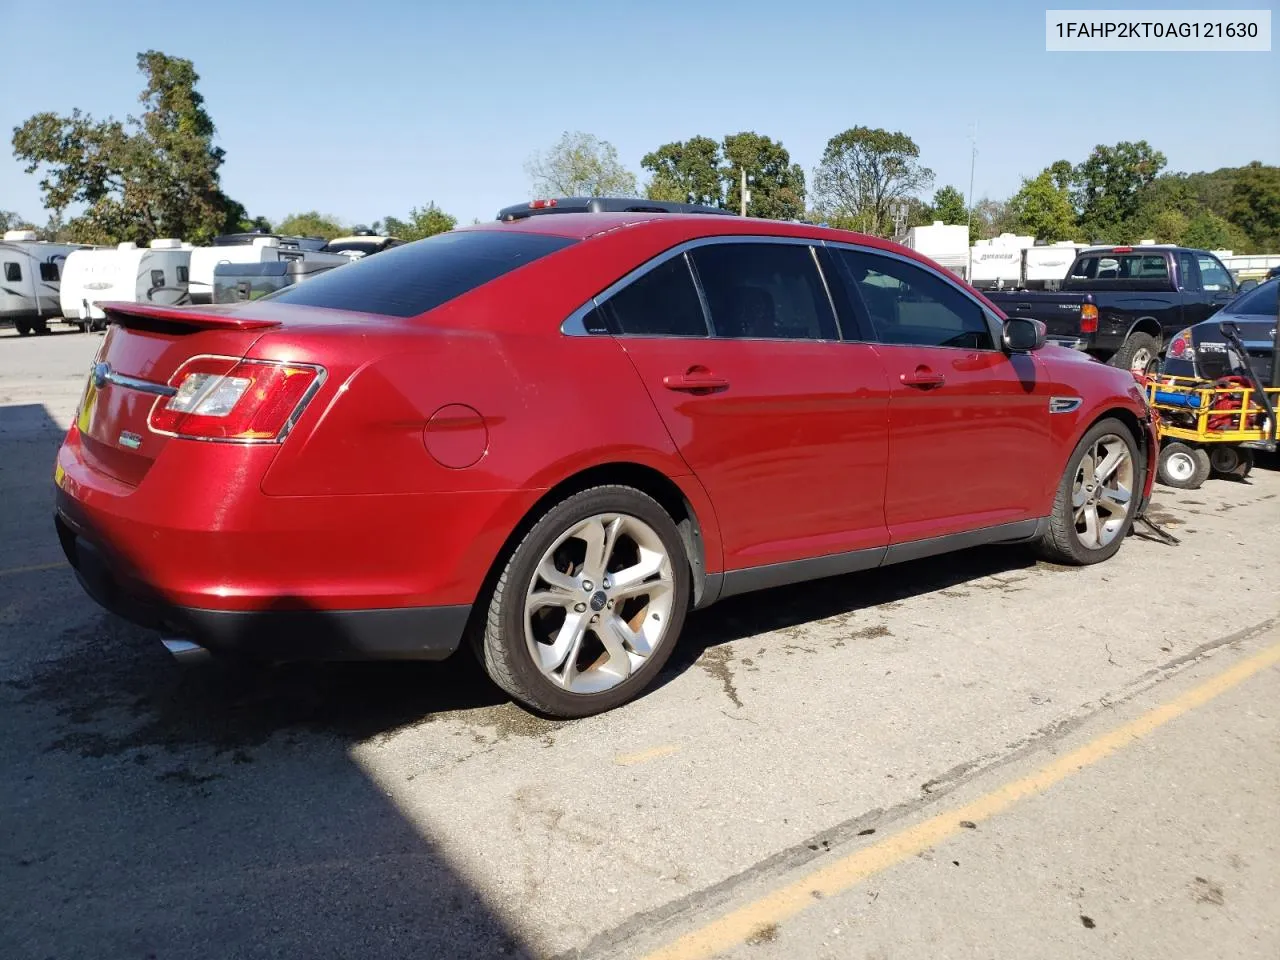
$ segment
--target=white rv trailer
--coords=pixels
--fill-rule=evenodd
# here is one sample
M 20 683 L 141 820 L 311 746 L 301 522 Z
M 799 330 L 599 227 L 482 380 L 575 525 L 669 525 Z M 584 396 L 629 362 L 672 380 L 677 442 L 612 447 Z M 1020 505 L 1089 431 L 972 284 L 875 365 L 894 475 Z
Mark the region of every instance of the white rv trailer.
M 0 247 L 0 322 L 12 322 L 20 336 L 25 336 L 33 332 L 46 332 L 49 319 L 60 317 L 59 291 L 63 267 L 68 256 L 74 251 L 92 249 L 86 245 L 53 243 L 38 240 L 35 231 L 23 230 L 5 231 Z
M 77 251 L 68 256 L 63 272 L 60 300 L 63 316 L 69 321 L 89 330 L 105 325 L 105 316 L 98 303 L 106 301 L 148 302 L 166 305 L 181 305 L 189 302 L 188 286 L 190 261 L 193 251 L 176 239 L 155 239 L 144 249 L 131 242 L 121 243 L 114 249 Z
M 206 304 L 214 301 L 214 288 L 215 268 L 222 264 L 252 264 L 299 261 L 335 266 L 350 262 L 351 257 L 345 254 L 317 251 L 283 243 L 280 237 L 270 235 L 254 236 L 249 243 L 224 244 L 196 248 L 191 252 L 189 289 L 191 304 Z
M 1066 278 L 1069 269 L 1080 251 L 1089 245 L 1073 241 L 1061 241 L 1055 243 L 1028 247 L 1024 249 L 1022 282 L 1028 289 L 1041 289 L 1054 286 Z
M 969 262 L 969 228 L 965 225 L 948 225 L 940 221 L 934 221 L 933 225 L 913 227 L 908 230 L 903 244 L 934 261 L 962 278 L 966 278 Z
M 973 286 L 983 289 L 1000 288 L 1019 285 L 1022 278 L 1023 249 L 1035 245 L 1035 238 L 1030 236 L 1020 236 L 1010 233 L 1004 233 L 994 239 L 977 241 L 971 248 L 969 281 Z

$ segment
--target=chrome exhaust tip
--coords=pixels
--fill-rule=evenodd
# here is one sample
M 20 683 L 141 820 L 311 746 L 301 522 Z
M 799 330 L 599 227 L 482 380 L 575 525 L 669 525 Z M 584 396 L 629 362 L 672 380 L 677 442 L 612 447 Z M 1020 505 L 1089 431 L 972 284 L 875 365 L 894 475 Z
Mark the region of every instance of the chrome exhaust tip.
M 211 658 L 210 652 L 205 648 L 188 640 L 180 638 L 163 638 L 162 642 L 167 651 L 181 664 L 192 664 L 206 661 Z

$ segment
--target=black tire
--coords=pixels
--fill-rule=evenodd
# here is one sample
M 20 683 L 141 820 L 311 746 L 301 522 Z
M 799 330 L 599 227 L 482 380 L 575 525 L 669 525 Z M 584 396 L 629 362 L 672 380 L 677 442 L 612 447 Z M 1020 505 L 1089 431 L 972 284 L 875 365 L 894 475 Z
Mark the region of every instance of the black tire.
M 47 320 L 42 317 L 32 322 L 32 328 L 37 335 L 46 335 L 50 332 Z
M 14 325 L 17 332 L 20 337 L 25 337 L 30 335 L 33 329 L 31 323 L 27 321 L 15 321 Z
M 618 485 L 594 487 L 570 497 L 550 508 L 535 524 L 511 554 L 492 591 L 478 649 L 482 664 L 493 681 L 522 705 L 538 713 L 559 718 L 585 717 L 615 708 L 639 695 L 658 674 L 677 642 L 689 605 L 691 578 L 689 563 L 680 533 L 671 517 L 656 501 L 636 489 Z M 674 595 L 665 635 L 642 667 L 616 686 L 594 694 L 573 693 L 547 679 L 535 662 L 525 641 L 524 598 L 544 553 L 573 526 L 597 514 L 627 514 L 644 522 L 657 534 L 671 562 Z
M 1141 491 L 1137 487 L 1143 474 L 1142 455 L 1132 431 L 1120 420 L 1108 418 L 1097 423 L 1084 435 L 1071 454 L 1056 494 L 1047 529 L 1036 544 L 1038 552 L 1045 559 L 1058 564 L 1077 566 L 1089 565 L 1105 561 L 1117 552 L 1131 529 Z M 1120 529 L 1108 544 L 1095 549 L 1083 543 L 1076 531 L 1075 511 L 1072 505 L 1072 494 L 1077 472 L 1087 451 L 1108 434 L 1118 436 L 1128 447 L 1135 479 L 1127 514 Z
M 1213 446 L 1209 453 L 1211 468 L 1214 475 L 1229 479 L 1241 480 L 1247 477 L 1254 464 L 1253 452 L 1249 448 L 1232 446 L 1228 444 L 1219 444 Z
M 1157 476 L 1157 480 L 1163 485 L 1179 489 L 1195 490 L 1200 488 L 1212 471 L 1209 453 L 1201 447 L 1197 447 L 1178 441 L 1171 441 L 1161 445 Z
M 1145 354 L 1146 360 L 1141 363 L 1138 372 L 1153 372 L 1158 368 L 1161 345 L 1157 338 L 1145 333 L 1133 332 L 1107 363 L 1112 366 L 1124 369 L 1135 370 L 1134 362 Z

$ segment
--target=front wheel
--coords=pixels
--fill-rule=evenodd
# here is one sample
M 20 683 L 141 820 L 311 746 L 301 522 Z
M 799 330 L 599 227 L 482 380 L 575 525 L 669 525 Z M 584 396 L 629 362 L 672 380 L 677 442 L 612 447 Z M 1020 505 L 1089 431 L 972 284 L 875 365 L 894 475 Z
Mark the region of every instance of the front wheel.
M 14 325 L 17 332 L 20 337 L 25 337 L 30 335 L 33 329 L 32 324 L 26 321 L 15 321 Z
M 494 682 L 522 704 L 545 715 L 565 718 L 586 716 L 614 708 L 637 696 L 652 681 L 670 654 L 682 628 L 690 597 L 690 568 L 682 540 L 674 521 L 656 501 L 634 488 L 610 485 L 592 488 L 563 500 L 545 513 L 513 551 L 492 592 L 480 651 L 485 668 Z
M 1089 565 L 1107 560 L 1118 551 L 1133 522 L 1139 494 L 1140 470 L 1137 443 L 1130 429 L 1118 419 L 1106 419 L 1093 426 L 1081 440 L 1073 452 L 1058 488 L 1048 526 L 1038 545 L 1047 560 L 1072 565 Z

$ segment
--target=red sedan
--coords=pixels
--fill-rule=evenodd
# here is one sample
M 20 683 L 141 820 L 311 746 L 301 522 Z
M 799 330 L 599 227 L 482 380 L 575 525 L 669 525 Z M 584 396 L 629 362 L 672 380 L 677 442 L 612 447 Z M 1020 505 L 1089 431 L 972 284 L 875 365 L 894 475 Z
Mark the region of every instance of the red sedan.
M 274 659 L 445 658 L 469 638 L 492 678 L 521 703 L 552 716 L 582 716 L 622 704 L 650 685 L 677 641 L 687 612 L 735 594 L 995 542 L 1033 542 L 1058 563 L 1091 564 L 1113 556 L 1150 493 L 1156 442 L 1144 394 L 1129 373 L 1045 344 L 1038 322 L 1007 318 L 976 292 L 916 253 L 884 240 L 814 226 L 692 213 L 578 213 L 536 202 L 494 222 L 407 244 L 245 304 L 174 308 L 116 302 L 76 420 L 57 455 L 56 529 L 86 591 L 107 609 L 166 633 L 168 647 Z

